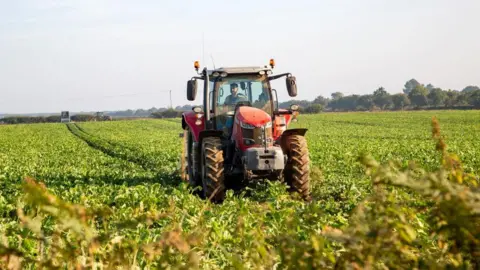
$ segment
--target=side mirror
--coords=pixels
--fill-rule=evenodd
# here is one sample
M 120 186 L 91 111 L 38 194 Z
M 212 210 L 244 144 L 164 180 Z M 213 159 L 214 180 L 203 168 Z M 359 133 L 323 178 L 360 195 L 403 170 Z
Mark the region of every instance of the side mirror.
M 190 101 L 194 101 L 196 96 L 197 88 L 197 81 L 194 79 L 187 81 L 187 99 Z
M 297 92 L 296 79 L 294 76 L 291 76 L 286 78 L 286 84 L 289 96 L 294 97 L 296 97 L 297 96 Z

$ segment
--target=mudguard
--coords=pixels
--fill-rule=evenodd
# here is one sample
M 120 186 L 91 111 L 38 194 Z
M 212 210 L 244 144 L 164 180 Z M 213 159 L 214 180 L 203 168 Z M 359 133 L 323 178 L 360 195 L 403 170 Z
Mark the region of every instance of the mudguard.
M 276 139 L 277 143 L 280 143 L 280 145 L 283 145 L 283 140 L 289 136 L 294 135 L 296 135 L 305 136 L 305 135 L 308 130 L 309 129 L 303 128 L 298 128 L 296 129 L 289 129 L 284 131 L 281 135 L 281 136 Z
M 197 114 L 195 112 L 191 111 L 190 112 L 186 112 L 182 114 L 182 127 L 185 131 L 187 128 L 192 132 L 195 143 L 196 142 L 198 142 L 200 138 L 200 132 L 204 130 L 205 128 L 204 119 L 204 115 L 200 113 L 201 117 L 202 118 L 197 118 Z M 195 124 L 197 120 L 198 120 L 202 121 L 200 125 Z
M 308 130 L 309 129 L 303 128 L 297 128 L 295 129 L 290 129 L 286 130 L 282 133 L 281 137 L 285 137 L 291 135 L 296 135 L 305 136 L 305 135 Z

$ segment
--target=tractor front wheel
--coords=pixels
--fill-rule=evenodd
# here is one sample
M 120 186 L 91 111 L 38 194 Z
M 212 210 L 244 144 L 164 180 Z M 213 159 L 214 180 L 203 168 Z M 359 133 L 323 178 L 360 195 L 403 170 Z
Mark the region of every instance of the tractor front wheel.
M 224 180 L 224 160 L 222 146 L 220 138 L 212 137 L 208 137 L 203 139 L 202 146 L 202 159 L 201 157 L 202 165 L 202 176 L 203 190 L 205 198 L 209 199 L 213 202 L 221 202 L 224 200 L 226 191 Z
M 298 135 L 289 135 L 283 142 L 283 148 L 288 157 L 288 159 L 284 173 L 284 179 L 289 187 L 291 192 L 296 192 L 300 194 L 303 199 L 309 201 L 310 199 L 309 167 L 310 160 L 309 159 L 309 154 L 306 140 L 304 136 Z

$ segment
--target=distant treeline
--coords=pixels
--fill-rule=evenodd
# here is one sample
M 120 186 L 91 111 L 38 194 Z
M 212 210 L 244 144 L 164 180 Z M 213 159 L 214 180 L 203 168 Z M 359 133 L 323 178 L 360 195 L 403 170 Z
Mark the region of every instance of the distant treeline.
M 14 124 L 35 123 L 43 123 L 56 122 L 60 122 L 61 117 L 59 116 L 50 116 L 46 117 L 40 116 L 11 116 L 0 119 L 0 123 L 7 124 Z

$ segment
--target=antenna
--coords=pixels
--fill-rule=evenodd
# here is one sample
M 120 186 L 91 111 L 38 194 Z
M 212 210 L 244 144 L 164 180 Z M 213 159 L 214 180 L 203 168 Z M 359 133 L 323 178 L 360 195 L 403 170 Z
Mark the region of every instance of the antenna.
M 212 55 L 210 55 L 211 57 L 212 62 L 214 69 L 216 69 L 215 66 L 214 60 Z

